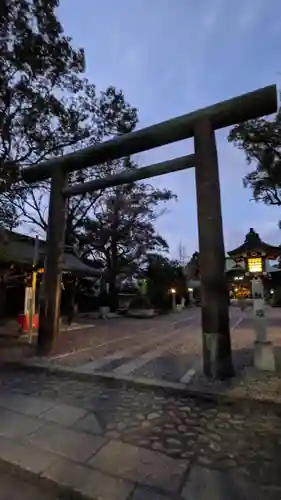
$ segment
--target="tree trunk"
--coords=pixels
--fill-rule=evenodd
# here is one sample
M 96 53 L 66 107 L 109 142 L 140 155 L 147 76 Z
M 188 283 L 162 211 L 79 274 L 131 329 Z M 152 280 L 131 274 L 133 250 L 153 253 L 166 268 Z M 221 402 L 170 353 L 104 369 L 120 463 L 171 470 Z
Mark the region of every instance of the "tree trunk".
M 6 286 L 5 282 L 1 277 L 0 280 L 0 320 L 3 321 L 5 317 L 5 313 L 6 297 Z
M 110 298 L 111 310 L 114 311 L 118 308 L 118 293 L 116 285 L 117 275 L 118 262 L 117 247 L 116 242 L 113 241 L 111 245 L 111 257 L 110 261 L 109 280 L 109 292 Z

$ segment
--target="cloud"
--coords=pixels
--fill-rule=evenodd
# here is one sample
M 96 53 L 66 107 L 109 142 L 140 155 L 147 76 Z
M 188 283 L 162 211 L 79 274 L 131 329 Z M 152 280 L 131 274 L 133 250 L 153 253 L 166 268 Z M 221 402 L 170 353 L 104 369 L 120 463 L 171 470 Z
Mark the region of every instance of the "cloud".
M 123 89 L 127 100 L 139 109 L 140 128 L 214 103 L 268 84 L 277 77 L 276 72 L 280 70 L 280 45 L 281 37 L 278 21 L 281 15 L 281 0 L 272 0 L 266 4 L 264 0 L 238 0 L 234 2 L 223 0 L 152 0 L 123 0 L 98 2 L 85 0 L 78 11 L 74 0 L 61 0 L 61 18 L 67 33 L 73 37 L 76 45 L 85 47 L 89 79 L 102 88 L 111 84 Z M 277 226 L 279 211 L 249 201 L 252 193 L 242 187 L 242 177 L 252 168 L 247 166 L 243 153 L 226 141 L 227 130 L 217 132 L 226 249 L 242 243 L 249 227 L 255 227 L 261 236 L 273 242 L 278 241 L 279 233 Z M 151 182 L 157 186 L 169 188 L 179 195 L 179 201 L 170 205 L 171 213 L 159 220 L 159 227 L 173 248 L 182 240 L 188 247 L 191 254 L 197 247 L 197 222 L 194 172 L 180 172 L 155 179 Z M 175 144 L 153 150 L 137 156 L 141 165 L 154 163 L 193 152 L 193 141 L 182 141 Z
M 203 15 L 200 28 L 205 36 L 209 36 L 215 33 L 217 27 L 224 9 L 225 4 L 225 0 L 213 0 L 212 2 L 208 2 L 208 7 L 206 10 L 206 2 L 203 11 Z
M 261 20 L 263 15 L 264 9 L 268 9 L 268 4 L 265 3 L 264 0 L 256 0 L 254 5 L 252 1 L 244 2 L 243 8 L 239 10 L 238 20 L 237 25 L 241 32 L 244 31 L 250 31 L 254 29 L 256 24 L 258 24 Z
M 276 244 L 281 244 L 281 234 L 280 230 L 278 226 L 278 220 L 274 219 L 276 220 L 270 221 L 261 225 L 260 230 L 261 231 L 260 236 L 265 242 Z

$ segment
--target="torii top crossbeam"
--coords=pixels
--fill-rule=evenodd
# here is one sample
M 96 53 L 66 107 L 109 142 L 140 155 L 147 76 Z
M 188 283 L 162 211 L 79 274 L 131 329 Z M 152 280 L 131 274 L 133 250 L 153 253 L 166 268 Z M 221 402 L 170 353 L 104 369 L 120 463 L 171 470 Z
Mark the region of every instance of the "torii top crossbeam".
M 198 120 L 206 117 L 210 120 L 213 130 L 226 127 L 275 112 L 277 108 L 277 92 L 276 85 L 271 85 L 213 105 L 163 122 L 137 131 L 122 135 L 110 140 L 97 144 L 67 155 L 45 161 L 40 164 L 28 167 L 23 170 L 23 179 L 27 182 L 42 181 L 51 177 L 53 169 L 61 167 L 67 171 L 71 172 L 105 162 L 132 155 L 137 153 L 185 139 L 190 138 L 194 135 L 194 127 Z

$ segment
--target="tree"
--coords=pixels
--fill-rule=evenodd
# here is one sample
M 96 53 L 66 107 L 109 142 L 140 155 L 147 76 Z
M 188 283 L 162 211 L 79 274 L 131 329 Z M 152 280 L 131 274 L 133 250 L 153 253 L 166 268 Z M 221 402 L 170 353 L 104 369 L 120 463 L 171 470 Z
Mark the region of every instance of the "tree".
M 159 254 L 152 253 L 148 257 L 148 266 L 147 270 L 148 286 L 148 295 L 152 303 L 156 308 L 163 309 L 170 309 L 172 305 L 170 295 L 170 291 L 173 287 L 176 291 L 178 296 L 183 297 L 186 295 L 186 280 L 181 263 L 176 260 L 172 260 Z
M 230 131 L 228 138 L 229 142 L 232 142 L 237 147 L 245 152 L 247 163 L 255 162 L 255 169 L 244 177 L 243 181 L 244 186 L 252 188 L 253 197 L 255 201 L 261 201 L 268 205 L 281 205 L 281 112 L 280 110 L 272 120 L 260 118 L 237 125 Z
M 118 277 L 138 275 L 145 264 L 148 252 L 159 250 L 169 250 L 166 242 L 157 232 L 154 225 L 157 218 L 165 212 L 162 210 L 158 211 L 158 204 L 175 198 L 171 191 L 157 189 L 150 185 L 145 183 L 136 182 L 128 185 L 114 187 L 106 190 L 95 204 L 94 211 L 94 217 L 85 219 L 80 226 L 80 243 L 81 253 L 84 257 L 103 260 L 111 296 L 116 296 Z M 100 176 L 112 175 L 124 170 L 137 168 L 137 166 L 129 157 L 123 160 L 113 162 L 100 170 Z
M 70 45 L 70 39 L 64 36 L 62 28 L 55 15 L 55 9 L 59 2 L 55 0 L 48 2 L 36 0 L 4 0 L 1 11 L 1 25 L 2 29 L 1 46 L 0 94 L 1 98 L 1 174 L 11 172 L 15 178 L 20 168 L 40 161 L 63 151 L 65 147 L 70 147 L 86 134 L 85 127 L 77 119 L 77 101 L 83 82 L 78 76 L 84 69 L 84 52 L 80 49 L 76 51 Z M 21 216 L 24 207 L 30 205 L 30 200 L 37 199 L 32 187 L 13 194 L 13 199 L 16 193 L 15 207 Z M 7 201 L 11 201 L 11 192 L 1 196 Z M 67 88 L 67 95 L 62 96 L 60 92 Z
M 0 159 L 1 177 L 8 181 L 15 181 L 21 168 L 76 150 L 117 134 L 130 132 L 137 122 L 137 111 L 126 103 L 123 93 L 110 86 L 105 92 L 97 94 L 96 89 L 83 75 L 85 68 L 85 58 L 83 48 L 73 49 L 71 38 L 65 35 L 63 29 L 55 14 L 60 0 L 3 0 L 1 7 L 1 26 L 3 35 L 0 41 L 0 101 L 1 155 Z M 4 189 L 0 190 L 0 201 L 2 209 L 7 206 L 7 215 L 20 218 L 21 223 L 28 223 L 45 233 L 47 225 L 47 210 L 50 182 L 40 182 L 30 186 L 16 182 L 13 189 L 3 193 Z M 66 236 L 67 241 L 73 240 L 71 234 L 87 212 L 91 210 L 96 198 L 87 194 L 71 198 L 69 205 L 69 213 Z M 95 168 L 91 168 L 69 176 L 69 183 L 88 180 L 96 175 Z
M 200 275 L 199 256 L 199 252 L 195 251 L 197 252 L 194 252 L 191 258 L 187 264 L 186 267 L 186 276 L 188 280 L 198 280 L 200 279 Z
M 0 222 L 1 228 L 9 230 L 11 230 L 18 226 L 19 223 L 18 216 L 16 209 L 11 199 L 7 199 L 0 194 Z
M 183 245 L 181 241 L 178 246 L 178 260 L 182 267 L 184 267 L 186 264 L 187 257 L 186 253 L 186 249 L 184 245 Z

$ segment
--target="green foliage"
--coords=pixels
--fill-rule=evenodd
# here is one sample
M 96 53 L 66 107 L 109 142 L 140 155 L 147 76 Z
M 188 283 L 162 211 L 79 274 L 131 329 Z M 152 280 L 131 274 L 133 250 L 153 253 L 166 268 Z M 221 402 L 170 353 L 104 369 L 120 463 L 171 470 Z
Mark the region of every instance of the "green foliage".
M 0 227 L 0 263 L 1 261 L 5 263 L 8 259 L 9 255 L 9 243 L 8 236 L 4 228 L 2 227 Z M 4 268 L 6 267 L 4 263 Z M 0 266 L 0 271 L 1 269 L 1 264 Z
M 50 182 L 42 182 L 29 186 L 18 180 L 19 171 L 27 166 L 89 146 L 120 134 L 131 132 L 138 122 L 137 110 L 126 102 L 123 92 L 111 86 L 103 92 L 98 93 L 94 85 L 84 77 L 85 58 L 83 49 L 73 47 L 71 38 L 66 35 L 57 17 L 58 0 L 3 0 L 1 13 L 5 36 L 1 40 L 1 61 L 0 84 L 1 108 L 1 169 L 13 185 L 13 189 L 0 195 L 1 206 L 10 207 L 23 224 L 29 223 L 40 232 L 46 233 Z M 111 286 L 111 291 L 115 289 L 118 274 L 137 274 L 144 264 L 147 252 L 169 249 L 167 243 L 156 231 L 154 223 L 163 212 L 158 210 L 159 204 L 175 198 L 171 191 L 157 189 L 145 183 L 135 183 L 128 186 L 122 186 L 95 193 L 75 196 L 69 200 L 68 205 L 65 244 L 76 245 L 82 256 L 103 261 Z M 69 185 L 116 173 L 126 169 L 136 169 L 137 165 L 128 157 L 120 160 L 89 168 L 69 175 Z
M 138 310 L 138 309 L 142 310 L 151 309 L 152 307 L 149 298 L 144 296 L 140 294 L 138 295 L 132 299 L 129 305 L 129 309 L 132 310 Z
M 148 261 L 147 277 L 148 279 L 148 295 L 153 305 L 157 308 L 169 309 L 172 307 L 172 303 L 170 293 L 170 288 L 175 288 L 178 296 L 184 297 L 186 294 L 186 281 L 182 266 L 176 261 L 171 260 L 158 254 L 150 254 Z
M 275 292 L 272 298 L 272 303 L 276 306 L 281 306 L 281 287 L 279 286 L 278 285 L 275 289 Z
M 86 117 L 81 121 L 78 109 L 80 94 L 86 84 L 78 75 L 84 71 L 85 63 L 83 49 L 74 50 L 71 46 L 71 39 L 64 36 L 62 27 L 55 16 L 55 9 L 58 5 L 58 1 L 20 0 L 5 0 L 2 21 L 5 27 L 5 35 L 1 43 L 1 100 L 3 104 L 1 119 L 3 132 L 1 138 L 4 162 L 15 167 L 23 167 L 60 153 L 67 147 L 88 136 L 87 126 L 85 125 Z
M 194 252 L 190 260 L 187 264 L 186 269 L 186 276 L 188 280 L 198 280 L 200 279 L 200 275 L 199 256 L 199 252 Z
M 247 162 L 255 164 L 255 169 L 246 176 L 243 181 L 245 187 L 250 187 L 255 201 L 261 201 L 268 205 L 281 205 L 281 112 L 280 110 L 272 120 L 261 118 L 243 123 L 234 127 L 229 133 L 228 140 L 245 153 Z
M 1 7 L 1 25 L 3 29 L 1 41 L 1 61 L 0 84 L 1 112 L 1 174 L 8 173 L 16 179 L 20 168 L 61 153 L 81 139 L 87 137 L 87 128 L 84 124 L 86 117 L 81 121 L 77 110 L 81 92 L 84 84 L 79 75 L 84 69 L 85 64 L 83 49 L 73 50 L 70 38 L 64 36 L 62 27 L 56 18 L 55 11 L 59 1 L 21 0 L 3 0 Z M 45 186 L 39 188 L 38 198 L 32 187 L 6 193 L 1 195 L 1 202 L 11 203 L 18 215 L 45 228 L 45 220 L 38 208 Z
M 84 50 L 73 48 L 71 38 L 65 35 L 63 28 L 57 18 L 58 0 L 3 0 L 1 7 L 1 27 L 4 27 L 4 35 L 1 40 L 0 102 L 1 148 L 1 177 L 15 181 L 20 169 L 55 156 L 71 152 L 117 134 L 130 132 L 137 122 L 137 111 L 126 103 L 123 93 L 111 86 L 104 92 L 97 94 L 95 86 L 84 77 L 85 63 Z M 45 232 L 47 228 L 47 207 L 50 185 L 48 181 L 30 186 L 17 184 L 13 190 L 3 193 L 6 184 L 1 191 L 1 206 L 7 205 L 13 209 L 23 223 L 29 223 Z M 96 200 L 90 194 L 72 198 L 69 203 L 69 218 L 67 226 L 67 241 L 71 240 L 77 224 L 90 210 Z M 92 168 L 70 175 L 69 183 L 86 181 L 96 176 L 96 170 Z

